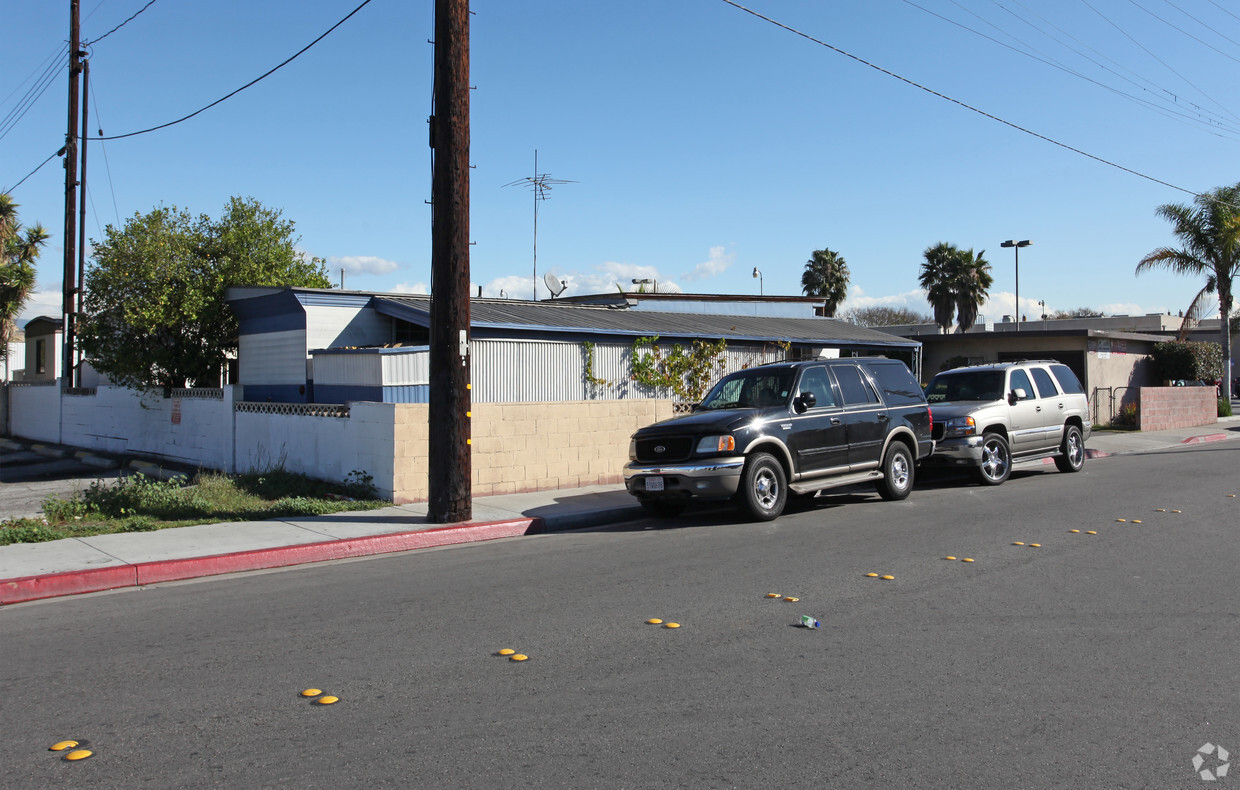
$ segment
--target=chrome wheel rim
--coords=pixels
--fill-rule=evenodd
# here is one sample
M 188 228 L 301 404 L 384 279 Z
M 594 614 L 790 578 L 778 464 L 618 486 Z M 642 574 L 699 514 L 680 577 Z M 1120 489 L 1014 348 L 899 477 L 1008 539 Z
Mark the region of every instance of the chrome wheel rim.
M 769 510 L 773 508 L 778 500 L 779 492 L 779 482 L 772 470 L 768 468 L 763 468 L 756 474 L 754 482 L 754 492 L 757 503 L 764 509 Z
M 983 460 L 981 469 L 988 479 L 995 480 L 1001 479 L 1007 470 L 1008 464 L 1007 454 L 1003 446 L 997 442 L 990 442 L 983 447 Z
M 1067 455 L 1071 464 L 1074 468 L 1079 466 L 1083 463 L 1084 457 L 1084 452 L 1083 445 L 1079 433 L 1073 432 L 1068 435 Z
M 910 480 L 910 469 L 907 457 L 902 454 L 896 454 L 892 461 L 890 470 L 891 482 L 896 489 L 902 490 L 908 487 Z

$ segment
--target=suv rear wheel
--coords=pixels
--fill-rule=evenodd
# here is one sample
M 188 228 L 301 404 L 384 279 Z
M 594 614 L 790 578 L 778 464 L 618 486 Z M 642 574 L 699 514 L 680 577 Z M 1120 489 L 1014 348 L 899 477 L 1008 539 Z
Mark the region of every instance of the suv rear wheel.
M 893 501 L 906 499 L 913 488 L 914 474 L 914 466 L 911 452 L 906 445 L 898 441 L 893 441 L 884 458 L 882 469 L 883 478 L 875 484 L 879 494 L 884 500 Z
M 786 477 L 782 467 L 774 457 L 767 453 L 758 452 L 751 455 L 747 460 L 743 470 L 738 495 L 741 510 L 757 520 L 768 521 L 777 518 L 783 511 L 787 497 Z
M 986 433 L 983 438 L 983 451 L 981 465 L 974 468 L 974 474 L 978 481 L 985 485 L 999 485 L 1006 481 L 1011 471 L 1011 459 L 1008 441 L 999 433 Z
M 1085 461 L 1085 451 L 1081 431 L 1074 425 L 1065 426 L 1063 441 L 1061 447 L 1061 454 L 1054 459 L 1057 468 L 1062 472 L 1068 473 L 1080 471 Z

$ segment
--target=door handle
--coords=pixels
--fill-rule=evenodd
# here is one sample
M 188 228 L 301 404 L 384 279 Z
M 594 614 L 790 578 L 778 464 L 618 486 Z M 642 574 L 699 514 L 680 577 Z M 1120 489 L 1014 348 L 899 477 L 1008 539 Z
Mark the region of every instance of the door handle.
M 1042 409 L 1040 405 L 1038 406 L 1036 406 L 1035 409 L 1036 412 L 1040 412 Z
M 838 418 L 832 417 L 830 421 L 832 425 L 840 425 L 842 421 Z
M 885 422 L 889 420 L 889 415 L 885 414 L 879 414 L 878 417 L 879 420 Z

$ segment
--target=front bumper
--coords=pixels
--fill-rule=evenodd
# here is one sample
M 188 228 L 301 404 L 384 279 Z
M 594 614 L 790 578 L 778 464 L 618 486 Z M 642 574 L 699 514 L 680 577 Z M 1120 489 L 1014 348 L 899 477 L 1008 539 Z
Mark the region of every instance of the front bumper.
M 927 464 L 935 466 L 980 466 L 983 458 L 982 436 L 968 436 L 948 439 L 942 439 L 935 442 L 933 454 L 925 460 Z
M 708 459 L 704 461 L 665 465 L 628 463 L 624 469 L 624 481 L 629 493 L 640 498 L 672 498 L 679 497 L 726 498 L 736 495 L 745 461 L 744 457 Z M 647 481 L 653 478 L 660 478 L 663 484 L 663 491 L 651 491 L 647 489 Z

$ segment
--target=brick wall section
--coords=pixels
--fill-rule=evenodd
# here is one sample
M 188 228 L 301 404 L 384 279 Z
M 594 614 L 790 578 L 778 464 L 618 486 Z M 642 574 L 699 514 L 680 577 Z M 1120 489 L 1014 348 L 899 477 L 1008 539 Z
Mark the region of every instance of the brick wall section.
M 1139 391 L 1138 414 L 1138 428 L 1143 431 L 1150 431 L 1215 424 L 1217 420 L 1217 399 L 1213 387 L 1141 387 Z
M 474 404 L 472 411 L 472 495 L 485 496 L 622 482 L 623 465 L 628 461 L 629 436 L 639 428 L 673 416 L 671 400 L 639 400 Z M 424 501 L 428 498 L 427 477 L 428 406 L 421 404 L 398 404 L 395 417 L 395 460 L 393 496 L 396 503 Z

